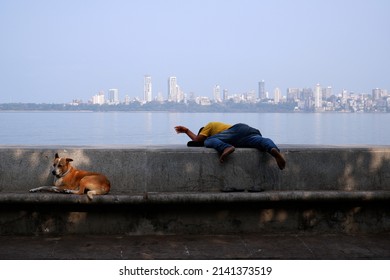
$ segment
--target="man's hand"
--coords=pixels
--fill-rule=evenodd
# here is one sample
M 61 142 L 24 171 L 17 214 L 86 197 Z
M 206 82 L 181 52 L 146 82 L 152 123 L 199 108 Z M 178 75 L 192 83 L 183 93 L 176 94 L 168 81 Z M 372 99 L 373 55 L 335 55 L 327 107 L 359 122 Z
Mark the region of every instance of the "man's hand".
M 206 138 L 206 136 L 200 135 L 196 135 L 190 130 L 186 127 L 182 126 L 177 126 L 173 129 L 179 134 L 179 133 L 183 133 L 187 134 L 188 137 L 192 139 L 190 140 L 197 141 L 204 141 Z
M 183 126 L 176 126 L 175 129 L 177 133 L 187 133 L 189 129 Z

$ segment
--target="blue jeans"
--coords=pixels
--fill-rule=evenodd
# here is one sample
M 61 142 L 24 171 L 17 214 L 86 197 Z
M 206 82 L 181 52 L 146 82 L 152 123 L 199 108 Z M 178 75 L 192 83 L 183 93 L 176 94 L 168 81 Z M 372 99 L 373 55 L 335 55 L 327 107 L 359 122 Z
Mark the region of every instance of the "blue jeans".
M 233 146 L 240 148 L 256 148 L 262 151 L 269 152 L 274 148 L 275 148 L 279 151 L 278 147 L 275 144 L 271 139 L 262 137 L 260 131 L 245 124 L 240 123 L 234 125 L 230 128 L 215 135 L 209 137 L 203 142 L 207 148 L 212 148 L 216 149 L 220 153 L 222 153 L 224 149 Z

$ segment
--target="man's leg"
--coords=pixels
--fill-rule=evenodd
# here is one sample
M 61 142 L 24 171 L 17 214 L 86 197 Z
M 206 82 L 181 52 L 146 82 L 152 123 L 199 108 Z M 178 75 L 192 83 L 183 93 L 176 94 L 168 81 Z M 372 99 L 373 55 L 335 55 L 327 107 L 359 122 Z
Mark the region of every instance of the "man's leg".
M 263 137 L 259 134 L 252 134 L 241 139 L 237 146 L 237 147 L 241 147 L 256 148 L 262 151 L 265 151 L 272 155 L 275 159 L 279 168 L 282 170 L 286 167 L 286 162 L 284 158 L 281 154 L 279 149 L 276 145 L 271 139 Z
M 223 163 L 227 157 L 229 155 L 235 151 L 235 147 L 234 146 L 230 146 L 230 147 L 225 148 L 221 155 L 220 156 L 220 162 Z
M 281 154 L 278 148 L 272 148 L 270 152 L 270 153 L 275 159 L 279 168 L 282 170 L 285 168 L 286 164 L 286 162 L 284 158 Z
M 213 148 L 217 150 L 219 152 L 220 156 L 220 161 L 222 164 L 227 157 L 229 155 L 235 151 L 235 147 L 219 139 L 218 135 L 220 135 L 221 134 L 217 134 L 206 139 L 204 143 L 206 148 Z M 223 133 L 222 131 L 221 135 Z
M 246 137 L 252 134 L 257 133 L 261 135 L 259 131 L 245 124 L 240 123 L 234 125 L 230 128 L 206 139 L 204 143 L 206 147 L 213 148 L 217 150 L 220 154 L 220 162 L 224 162 L 228 155 L 234 152 L 236 146 L 241 140 L 241 139 Z

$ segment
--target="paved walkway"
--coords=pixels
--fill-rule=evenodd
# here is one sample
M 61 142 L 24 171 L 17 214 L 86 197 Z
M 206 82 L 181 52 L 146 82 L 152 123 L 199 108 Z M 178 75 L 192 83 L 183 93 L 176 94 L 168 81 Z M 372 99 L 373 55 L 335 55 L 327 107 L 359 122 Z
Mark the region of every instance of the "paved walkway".
M 196 235 L 176 236 L 82 236 L 43 237 L 9 236 L 0 236 L 0 259 L 6 260 L 25 259 L 23 260 L 62 259 L 70 260 L 75 259 L 139 259 L 143 260 L 148 259 L 244 259 L 312 259 L 316 260 L 325 259 L 390 259 L 390 233 L 382 233 L 380 234 L 356 235 L 311 235 L 289 234 L 271 235 L 257 234 L 200 236 Z

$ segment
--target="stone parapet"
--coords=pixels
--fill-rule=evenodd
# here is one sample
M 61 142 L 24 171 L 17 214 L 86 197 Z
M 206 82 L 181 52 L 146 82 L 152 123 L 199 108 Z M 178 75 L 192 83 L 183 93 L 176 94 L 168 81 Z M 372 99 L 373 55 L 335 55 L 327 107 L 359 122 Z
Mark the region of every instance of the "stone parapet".
M 61 157 L 69 157 L 74 160 L 72 164 L 80 169 L 104 173 L 111 181 L 111 194 L 117 195 L 150 192 L 215 192 L 231 188 L 245 190 L 250 189 L 272 191 L 361 191 L 390 190 L 390 146 L 378 147 L 280 146 L 287 162 L 286 170 L 279 170 L 274 160 L 269 154 L 260 152 L 254 149 L 237 149 L 222 165 L 218 160 L 218 155 L 215 150 L 201 147 L 190 148 L 183 146 L 121 146 L 99 147 L 22 147 L 0 146 L 0 193 L 22 193 L 39 186 L 52 185 L 53 177 L 50 173 L 54 154 L 58 152 Z

